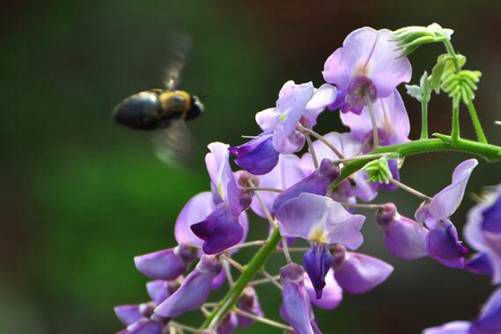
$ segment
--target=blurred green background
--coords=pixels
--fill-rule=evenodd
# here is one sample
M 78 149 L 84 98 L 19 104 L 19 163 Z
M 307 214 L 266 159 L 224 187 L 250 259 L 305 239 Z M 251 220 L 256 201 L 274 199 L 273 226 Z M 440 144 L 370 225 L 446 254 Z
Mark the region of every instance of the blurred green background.
M 241 143 L 240 134 L 255 134 L 254 112 L 273 105 L 280 86 L 287 80 L 322 82 L 321 71 L 325 60 L 351 30 L 364 25 L 394 29 L 405 25 L 437 23 L 455 29 L 454 41 L 458 51 L 468 56 L 468 67 L 484 72 L 476 100 L 490 140 L 501 143 L 501 136 L 492 121 L 501 118 L 501 100 L 498 86 L 501 79 L 501 2 L 497 1 L 271 1 L 142 1 L 3 1 L 0 13 L 0 78 L 2 159 L 0 177 L 0 333 L 115 333 L 121 326 L 111 310 L 117 304 L 145 301 L 144 278 L 133 267 L 132 256 L 173 245 L 173 224 L 180 209 L 191 196 L 209 188 L 204 166 L 192 171 L 170 169 L 155 159 L 147 134 L 122 129 L 111 122 L 110 113 L 114 105 L 133 92 L 161 85 L 170 31 L 181 31 L 193 36 L 194 44 L 183 78 L 183 87 L 205 97 L 205 115 L 190 125 L 202 145 L 217 140 L 229 143 Z M 391 262 L 397 269 L 386 283 L 368 295 L 348 296 L 337 310 L 316 312 L 324 333 L 418 333 L 422 328 L 456 319 L 468 319 L 474 316 L 491 289 L 488 279 L 448 269 L 428 260 L 405 262 L 390 258 L 381 245 L 382 237 L 370 214 L 366 227 L 367 242 L 362 250 Z M 438 154 L 408 159 L 402 174 L 403 180 L 431 195 L 449 182 L 452 166 L 466 157 L 455 154 Z M 441 96 L 433 98 L 431 109 L 431 131 L 448 131 L 450 114 L 448 100 Z M 474 173 L 469 191 L 480 191 L 482 186 L 500 182 L 500 167 L 483 163 Z M 413 54 L 414 82 L 442 50 L 432 45 Z M 271 287 L 260 292 L 263 306 L 274 319 L 280 296 Z M 411 216 L 418 202 L 404 194 L 390 194 L 380 199 L 397 201 L 403 213 Z M 319 131 L 343 130 L 335 114 L 323 115 Z M 413 123 L 413 136 L 418 135 L 419 105 L 407 98 L 407 107 Z M 458 227 L 464 223 L 466 211 L 474 202 L 466 197 L 464 206 L 454 217 Z M 256 326 L 244 332 L 276 333 L 271 328 Z M 472 136 L 471 126 L 465 125 L 462 133 Z M 186 320 L 196 326 L 196 315 Z

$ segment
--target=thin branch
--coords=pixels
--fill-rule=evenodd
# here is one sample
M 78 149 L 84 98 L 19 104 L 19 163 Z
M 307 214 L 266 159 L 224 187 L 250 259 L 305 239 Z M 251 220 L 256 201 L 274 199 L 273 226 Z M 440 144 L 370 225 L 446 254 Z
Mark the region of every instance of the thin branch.
M 380 146 L 380 142 L 378 132 L 377 124 L 374 112 L 373 107 L 372 101 L 368 98 L 366 98 L 366 102 L 372 126 L 373 144 L 374 149 L 378 148 Z
M 343 153 L 321 135 L 313 130 L 302 126 L 303 125 L 298 125 L 298 129 L 305 134 L 311 135 L 313 137 L 317 139 L 327 146 L 327 147 L 337 155 L 339 159 L 344 159 L 345 157 Z
M 223 269 L 225 272 L 226 277 L 231 288 L 232 287 L 234 286 L 234 281 L 231 273 L 231 269 L 228 261 L 226 260 L 224 260 L 223 263 Z
M 245 270 L 244 266 L 243 266 L 239 263 L 230 257 L 224 254 L 221 254 L 220 257 L 226 261 L 234 267 L 239 271 L 242 272 Z
M 394 179 L 390 179 L 389 182 L 395 185 L 401 189 L 417 197 L 426 201 L 432 200 L 430 199 L 432 198 L 428 196 L 411 187 L 404 184 Z
M 259 279 L 252 281 L 247 284 L 250 286 L 256 286 L 270 283 L 274 282 L 271 279 L 267 278 L 262 278 L 264 279 Z M 277 280 L 281 277 L 277 275 L 275 276 L 273 276 L 275 280 Z
M 316 170 L 319 166 L 318 158 L 317 157 L 310 135 L 305 135 L 308 146 L 309 151 L 312 157 L 313 163 Z
M 235 313 L 236 313 L 240 315 L 264 324 L 281 329 L 292 332 L 294 329 L 291 327 L 276 321 L 266 318 L 254 315 L 254 314 L 246 312 L 237 308 L 234 309 Z
M 269 279 L 271 283 L 277 287 L 278 289 L 282 290 L 282 287 L 280 283 L 276 278 L 275 280 L 275 276 L 272 275 L 267 272 L 266 270 L 262 269 L 261 272 L 267 279 Z
M 257 240 L 253 241 L 247 242 L 240 244 L 238 244 L 227 249 L 226 252 L 228 253 L 234 250 L 251 247 L 264 245 L 263 244 L 266 242 L 263 240 Z
M 277 188 L 265 187 L 245 187 L 244 189 L 247 191 L 262 191 L 273 192 L 277 192 L 279 193 L 284 191 L 282 190 Z
M 384 207 L 384 204 L 375 204 L 361 203 L 357 203 L 339 202 L 345 207 L 353 208 L 370 209 L 380 209 Z

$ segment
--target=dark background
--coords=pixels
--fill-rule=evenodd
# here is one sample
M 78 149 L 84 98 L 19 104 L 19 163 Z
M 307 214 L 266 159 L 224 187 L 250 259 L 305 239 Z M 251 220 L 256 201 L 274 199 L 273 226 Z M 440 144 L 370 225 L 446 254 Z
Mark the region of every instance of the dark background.
M 205 97 L 206 114 L 190 125 L 202 145 L 215 140 L 240 144 L 240 134 L 257 134 L 254 112 L 273 105 L 280 87 L 287 80 L 322 82 L 321 71 L 328 55 L 337 48 L 349 32 L 363 25 L 394 29 L 406 25 L 424 25 L 434 22 L 455 29 L 455 47 L 469 58 L 467 67 L 484 72 L 476 102 L 489 138 L 499 144 L 501 136 L 492 121 L 501 119 L 499 85 L 501 78 L 500 54 L 501 10 L 499 1 L 237 1 L 102 1 L 3 1 L 0 13 L 0 129 L 2 154 L 0 172 L 0 333 L 112 333 L 121 327 L 112 312 L 113 305 L 145 301 L 144 279 L 133 267 L 132 256 L 173 245 L 173 222 L 186 200 L 198 192 L 208 189 L 208 179 L 203 167 L 194 171 L 170 169 L 154 158 L 148 136 L 121 128 L 111 122 L 110 111 L 117 102 L 134 92 L 160 85 L 170 31 L 190 33 L 195 43 L 183 79 L 183 87 Z M 473 318 L 492 289 L 487 279 L 446 268 L 430 260 L 405 262 L 390 258 L 381 246 L 381 235 L 370 214 L 365 228 L 368 241 L 361 250 L 382 257 L 397 267 L 387 283 L 365 296 L 348 296 L 337 310 L 316 312 L 324 333 L 418 333 L 423 328 L 452 320 Z M 466 156 L 445 153 L 409 158 L 401 174 L 404 181 L 431 195 L 449 182 L 452 168 Z M 430 107 L 432 132 L 449 130 L 450 108 L 447 98 L 435 96 Z M 482 163 L 474 173 L 468 191 L 480 191 L 482 186 L 499 182 L 499 166 Z M 429 46 L 412 55 L 414 83 L 425 69 L 430 69 L 436 56 L 442 51 L 439 46 Z M 398 202 L 401 212 L 411 216 L 419 202 L 401 193 L 381 197 Z M 274 319 L 280 296 L 271 287 L 260 293 L 265 310 Z M 413 138 L 419 134 L 419 105 L 407 98 L 407 108 L 413 123 Z M 323 116 L 318 131 L 343 130 L 335 114 Z M 453 220 L 461 227 L 464 223 L 466 210 L 474 203 L 468 196 Z M 279 331 L 257 325 L 246 332 L 274 333 Z M 463 136 L 473 135 L 465 111 Z M 200 319 L 195 315 L 185 320 L 195 326 Z M 245 260 L 251 252 L 240 255 Z

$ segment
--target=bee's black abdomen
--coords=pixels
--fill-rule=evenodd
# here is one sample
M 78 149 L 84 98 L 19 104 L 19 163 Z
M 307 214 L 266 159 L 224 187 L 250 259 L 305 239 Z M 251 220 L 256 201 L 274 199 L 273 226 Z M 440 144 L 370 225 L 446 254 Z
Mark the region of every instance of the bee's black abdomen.
M 190 120 L 195 118 L 199 116 L 204 111 L 204 107 L 200 100 L 197 96 L 191 96 L 191 104 L 186 114 L 186 120 Z
M 160 102 L 157 95 L 153 92 L 142 92 L 128 97 L 117 105 L 113 113 L 113 117 L 118 123 L 136 129 L 150 130 L 166 126 L 165 121 L 160 120 L 161 108 Z

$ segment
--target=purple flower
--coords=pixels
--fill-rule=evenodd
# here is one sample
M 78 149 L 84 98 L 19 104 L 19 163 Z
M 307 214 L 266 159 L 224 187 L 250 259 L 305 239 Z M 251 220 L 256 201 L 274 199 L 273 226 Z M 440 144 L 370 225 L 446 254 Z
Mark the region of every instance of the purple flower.
M 378 211 L 376 218 L 384 233 L 384 243 L 391 255 L 406 260 L 412 260 L 421 258 L 427 255 L 426 246 L 425 248 L 428 231 L 423 225 L 409 218 L 400 215 L 397 210 L 396 206 L 392 203 L 386 203 L 382 209 Z
M 386 280 L 393 271 L 393 267 L 385 262 L 370 256 L 353 252 L 347 252 L 345 248 L 340 245 L 336 245 L 334 251 L 334 260 L 333 262 L 334 276 L 337 282 L 344 290 L 354 294 L 360 294 L 368 292 Z
M 501 332 L 501 289 L 497 289 L 491 296 L 483 307 L 478 318 L 471 322 L 467 321 L 456 321 L 440 326 L 427 329 L 422 334 L 497 334 Z
M 140 305 L 119 305 L 114 308 L 114 311 L 117 317 L 123 324 L 127 326 L 137 321 L 143 317 L 142 313 L 140 311 Z
M 288 188 L 277 196 L 273 204 L 272 211 L 275 212 L 285 203 L 290 200 L 297 197 L 302 193 L 309 193 L 321 195 L 325 195 L 330 184 L 336 179 L 339 174 L 339 168 L 326 159 L 323 159 L 319 168 L 305 178 Z
M 407 112 L 401 96 L 396 88 L 389 96 L 379 99 L 372 104 L 372 109 L 380 140 L 380 144 L 384 146 L 402 143 L 409 141 L 408 137 L 410 132 L 410 124 Z M 352 113 L 341 113 L 341 119 L 344 125 L 350 128 L 350 132 L 356 139 L 364 144 L 364 152 L 372 151 L 372 132 L 373 126 L 368 108 L 364 107 L 359 116 Z
M 202 304 L 206 302 L 210 292 L 213 279 L 217 276 L 221 269 L 221 265 L 214 257 L 206 256 L 202 256 L 196 267 L 184 280 L 178 290 L 177 290 L 160 304 L 156 307 L 154 311 L 157 316 L 164 318 L 172 318 L 193 310 L 200 308 Z
M 255 289 L 251 287 L 246 287 L 243 292 L 239 300 L 237 305 L 239 309 L 256 316 L 263 316 L 264 314 L 261 308 Z M 238 315 L 238 325 L 243 328 L 251 326 L 255 322 L 254 320 L 244 316 Z
M 483 258 L 488 260 L 492 273 L 492 279 L 495 284 L 501 283 L 501 186 L 497 186 L 495 190 L 487 195 L 484 201 L 471 209 L 468 215 L 468 219 L 464 231 L 466 240 L 478 251 L 483 253 Z
M 307 126 L 312 126 L 316 121 L 316 117 L 320 111 L 335 100 L 336 90 L 333 86 L 328 85 L 324 85 L 316 91 L 311 82 L 296 85 L 294 81 L 289 81 L 284 84 L 279 93 L 279 97 L 274 108 L 266 109 L 256 114 L 256 121 L 263 131 L 273 133 L 272 143 L 276 151 L 284 154 L 297 152 L 304 146 L 305 138 L 296 128 L 298 123 L 303 119 L 308 123 Z
M 233 333 L 238 326 L 239 324 L 239 320 L 237 316 L 234 312 L 229 312 L 217 327 L 216 331 L 217 333 L 218 334 L 229 334 Z
M 323 309 L 333 309 L 337 307 L 342 301 L 343 293 L 342 289 L 336 281 L 334 277 L 334 272 L 331 268 L 325 277 L 325 286 L 322 291 L 322 296 L 318 299 L 316 290 L 313 285 L 313 284 L 308 275 L 305 275 L 304 280 L 304 284 L 309 296 L 311 303 L 316 306 Z
M 427 251 L 430 256 L 443 264 L 455 268 L 464 268 L 464 255 L 468 252 L 459 240 L 457 230 L 449 218 L 458 208 L 462 200 L 470 175 L 478 163 L 476 159 L 469 159 L 459 164 L 455 169 L 452 176 L 452 183 L 443 189 L 438 193 L 428 202 L 424 202 L 416 212 L 415 216 L 418 222 L 425 223 L 430 230 L 426 240 L 426 245 Z
M 351 214 L 340 204 L 327 197 L 309 193 L 302 193 L 297 197 L 285 202 L 276 214 L 282 236 L 289 237 L 298 237 L 310 241 L 312 245 L 302 258 L 305 268 L 317 293 L 317 298 L 322 297 L 322 290 L 325 285 L 325 277 L 332 263 L 332 258 L 328 246 L 340 243 L 352 249 L 358 248 L 363 243 L 363 237 L 360 231 L 364 221 L 364 216 Z
M 142 274 L 152 279 L 173 280 L 183 273 L 186 269 L 186 265 L 193 261 L 196 257 L 196 250 L 189 246 L 184 246 L 180 245 L 175 248 L 162 250 L 135 257 L 134 260 L 136 267 Z
M 493 276 L 493 269 L 490 259 L 489 261 L 489 256 L 485 253 L 477 253 L 468 259 L 465 259 L 464 268 L 466 270 L 473 273 L 482 275 L 486 275 Z
M 163 329 L 164 325 L 163 323 L 155 320 L 144 318 L 143 318 L 128 326 L 127 329 L 126 333 L 131 334 L 161 334 Z
M 344 101 L 337 101 L 337 105 L 342 105 L 342 112 L 353 112 L 359 115 L 369 100 L 372 104 L 378 98 L 388 97 L 400 83 L 407 82 L 411 79 L 412 69 L 409 61 L 406 57 L 402 57 L 399 48 L 393 39 L 391 30 L 383 29 L 378 31 L 369 27 L 365 27 L 356 30 L 349 34 L 344 41 L 342 47 L 337 49 L 327 60 L 324 66 L 323 76 L 326 82 L 333 84 L 344 94 Z
M 282 295 L 282 305 L 280 309 L 280 314 L 283 319 L 291 325 L 298 334 L 311 334 L 315 333 L 314 326 L 312 323 L 314 319 L 308 294 L 304 286 L 304 269 L 299 265 L 292 263 L 287 265 L 280 270 L 280 277 L 283 288 Z
M 287 189 L 302 179 L 306 176 L 301 168 L 301 161 L 296 155 L 290 154 L 281 154 L 277 165 L 268 173 L 258 177 L 259 187 L 274 188 L 281 190 Z M 274 202 L 279 193 L 270 191 L 263 191 L 258 194 L 267 209 L 271 211 Z M 257 196 L 254 196 L 251 204 L 251 208 L 258 216 L 265 217 L 261 204 L 257 198 Z
M 459 164 L 455 169 L 452 176 L 452 183 L 443 189 L 432 198 L 431 201 L 423 203 L 419 209 L 417 210 L 415 215 L 417 220 L 426 224 L 430 228 L 434 228 L 435 226 L 440 220 L 449 218 L 457 209 L 462 201 L 469 178 L 474 168 L 478 165 L 478 161 L 475 159 L 469 159 Z
M 244 240 L 246 236 L 248 226 L 247 217 L 244 211 L 250 204 L 252 199 L 249 193 L 240 187 L 230 167 L 228 145 L 216 142 L 208 146 L 211 152 L 207 154 L 205 160 L 211 181 L 212 193 L 212 199 L 204 193 L 193 199 L 186 205 L 176 223 L 176 238 L 180 241 L 194 243 L 198 238 L 203 241 L 202 248 L 206 254 L 216 254 Z M 194 220 L 195 217 L 202 217 L 201 221 Z M 207 212 L 211 212 L 204 217 Z
M 371 201 L 377 196 L 376 187 L 369 182 L 365 171 L 359 171 L 352 175 L 349 180 L 343 181 L 333 195 L 333 198 L 348 202 L 354 200 L 352 197 L 356 197 L 364 201 Z M 342 153 L 345 158 L 351 158 L 362 154 L 362 146 L 361 142 L 357 140 L 349 133 L 343 133 L 331 132 L 324 135 L 324 139 L 330 143 Z M 313 147 L 319 161 L 326 159 L 333 160 L 340 159 L 326 144 L 318 140 L 313 142 Z M 302 158 L 302 167 L 306 174 L 314 171 L 314 166 L 311 154 L 305 153 Z
M 238 166 L 255 175 L 262 175 L 268 173 L 277 165 L 279 157 L 279 152 L 273 147 L 273 136 L 272 132 L 263 132 L 263 133 L 244 144 L 237 146 L 230 147 L 230 152 L 235 158 L 235 162 Z

